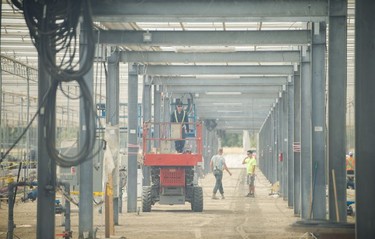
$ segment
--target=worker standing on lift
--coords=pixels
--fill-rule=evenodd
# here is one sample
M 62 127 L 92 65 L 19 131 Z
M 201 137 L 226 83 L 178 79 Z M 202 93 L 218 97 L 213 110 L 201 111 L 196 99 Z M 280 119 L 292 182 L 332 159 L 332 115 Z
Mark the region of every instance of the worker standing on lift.
M 178 100 L 176 108 L 172 114 L 171 113 L 171 117 L 170 121 L 173 122 L 177 123 L 181 123 L 182 127 L 182 137 L 180 137 L 184 140 L 176 140 L 175 143 L 175 148 L 178 153 L 182 153 L 185 145 L 185 140 L 186 135 L 189 131 L 188 117 L 187 112 L 183 109 L 182 102 Z

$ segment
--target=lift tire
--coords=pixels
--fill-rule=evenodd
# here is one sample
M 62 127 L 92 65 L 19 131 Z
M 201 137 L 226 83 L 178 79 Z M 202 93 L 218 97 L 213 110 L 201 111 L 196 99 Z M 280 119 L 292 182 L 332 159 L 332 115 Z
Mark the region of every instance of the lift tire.
M 203 192 L 202 187 L 194 187 L 193 190 L 193 196 L 191 204 L 192 211 L 197 212 L 202 212 L 203 210 Z
M 194 198 L 193 194 L 194 196 L 193 192 L 194 188 L 191 193 L 191 197 L 190 201 L 191 205 L 191 210 L 194 211 Z
M 152 198 L 151 187 L 149 186 L 145 186 L 143 187 L 142 198 L 142 211 L 145 212 L 150 212 L 151 210 L 152 202 Z

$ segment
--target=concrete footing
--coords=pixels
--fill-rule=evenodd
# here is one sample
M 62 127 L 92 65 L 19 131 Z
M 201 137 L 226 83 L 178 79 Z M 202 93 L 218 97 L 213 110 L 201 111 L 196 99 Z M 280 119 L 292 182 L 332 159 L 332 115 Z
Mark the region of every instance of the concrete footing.
M 342 223 L 332 222 L 324 220 L 302 220 L 294 223 L 290 226 L 290 230 L 300 232 L 310 232 L 309 238 L 313 238 L 315 237 L 321 239 L 331 239 L 335 238 L 346 239 L 355 239 L 355 224 L 351 223 Z

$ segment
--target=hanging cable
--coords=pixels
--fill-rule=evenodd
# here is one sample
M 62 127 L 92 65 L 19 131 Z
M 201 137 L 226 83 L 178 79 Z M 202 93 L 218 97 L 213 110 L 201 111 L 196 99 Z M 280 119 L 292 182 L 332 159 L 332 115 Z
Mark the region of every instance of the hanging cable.
M 90 0 L 56 0 L 52 1 L 38 0 L 33 1 L 21 0 L 11 0 L 13 5 L 22 11 L 33 43 L 46 70 L 51 76 L 51 80 L 47 95 L 48 100 L 43 100 L 41 103 L 45 110 L 45 122 L 46 134 L 44 135 L 48 154 L 53 159 L 61 166 L 66 167 L 75 166 L 92 157 L 95 144 L 96 134 L 96 128 L 95 121 L 97 117 L 92 96 L 88 87 L 84 80 L 84 76 L 91 70 L 95 52 L 95 48 Z M 82 98 L 85 122 L 85 134 L 81 136 L 84 140 L 81 146 L 81 150 L 74 156 L 62 155 L 56 147 L 56 98 L 58 86 L 66 97 L 71 97 L 62 90 L 62 83 L 75 81 L 80 87 L 80 97 Z M 79 23 L 87 34 L 84 40 L 86 45 L 83 49 L 77 51 L 79 42 L 78 27 Z

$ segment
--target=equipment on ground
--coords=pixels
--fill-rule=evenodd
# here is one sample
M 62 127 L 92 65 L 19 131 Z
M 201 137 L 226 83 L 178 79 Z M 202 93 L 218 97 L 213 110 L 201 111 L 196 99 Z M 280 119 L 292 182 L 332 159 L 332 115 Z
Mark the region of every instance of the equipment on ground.
M 156 203 L 167 205 L 184 204 L 189 201 L 193 212 L 203 212 L 203 192 L 202 187 L 198 186 L 196 178 L 195 169 L 198 163 L 202 161 L 202 122 L 190 123 L 190 127 L 194 133 L 183 139 L 181 135 L 183 128 L 181 124 L 165 123 L 159 123 L 145 122 L 143 128 L 143 155 L 144 165 L 150 167 L 151 185 L 143 187 L 142 202 L 142 206 L 143 212 L 150 212 L 152 206 Z M 177 153 L 174 149 L 174 140 L 186 140 L 184 153 Z M 156 134 L 155 138 L 151 133 Z
M 351 205 L 355 204 L 355 201 L 347 201 L 347 215 L 352 216 L 354 216 L 355 213 L 354 212 L 353 206 Z

